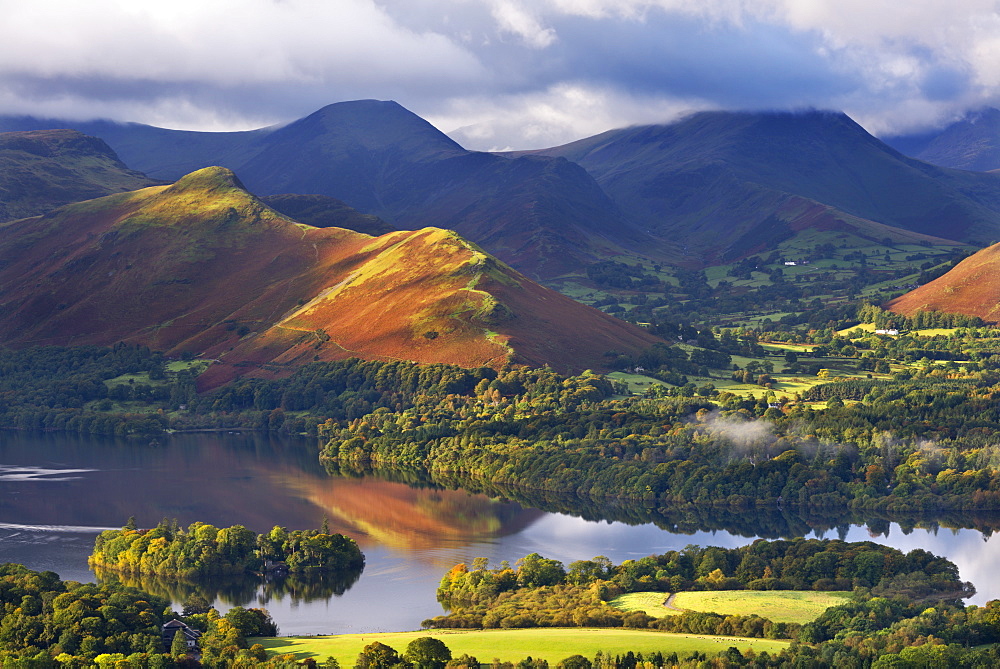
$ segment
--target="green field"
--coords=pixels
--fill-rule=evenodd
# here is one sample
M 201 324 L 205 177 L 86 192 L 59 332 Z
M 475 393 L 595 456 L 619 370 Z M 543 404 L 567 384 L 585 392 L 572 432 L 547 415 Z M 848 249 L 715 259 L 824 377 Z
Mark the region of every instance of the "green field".
M 758 615 L 776 622 L 789 622 L 802 624 L 812 621 L 828 608 L 845 602 L 851 595 L 847 592 L 788 591 L 699 591 L 699 592 L 678 592 L 671 602 L 673 609 L 663 606 L 670 593 L 656 592 L 642 592 L 623 595 L 609 602 L 615 607 L 628 611 L 643 611 L 654 617 L 673 615 L 685 610 L 735 615 Z
M 607 375 L 610 379 L 627 382 L 630 391 L 636 394 L 641 394 L 647 390 L 650 386 L 657 385 L 669 386 L 669 384 L 649 376 L 638 374 L 623 372 L 613 372 Z
M 333 655 L 344 667 L 353 666 L 362 648 L 375 641 L 389 645 L 402 654 L 409 642 L 418 637 L 429 636 L 441 639 L 456 657 L 466 653 L 475 657 L 483 664 L 495 660 L 516 662 L 529 656 L 546 660 L 552 665 L 576 653 L 592 659 L 597 652 L 624 653 L 628 651 L 676 653 L 682 656 L 693 652 L 718 653 L 733 645 L 743 651 L 752 647 L 757 651 L 778 652 L 787 647 L 789 642 L 761 639 L 691 635 L 613 628 L 534 628 L 517 630 L 433 630 L 397 633 L 376 633 L 305 637 L 282 637 L 254 639 L 250 643 L 262 643 L 269 653 L 281 654 L 292 653 L 298 658 L 314 657 L 321 660 Z

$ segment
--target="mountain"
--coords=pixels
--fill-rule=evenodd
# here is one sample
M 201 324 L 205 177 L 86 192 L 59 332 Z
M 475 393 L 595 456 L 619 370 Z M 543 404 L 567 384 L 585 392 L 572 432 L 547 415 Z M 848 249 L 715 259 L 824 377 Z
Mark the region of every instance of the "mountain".
M 964 118 L 941 129 L 921 134 L 890 136 L 882 138 L 886 143 L 904 154 L 939 166 L 972 171 L 988 171 L 1000 169 L 1000 109 L 986 108 L 968 113 Z
M 107 120 L 84 121 L 42 117 L 2 115 L 0 119 L 0 131 L 28 131 L 61 128 L 70 128 L 105 141 L 126 165 L 151 177 L 171 182 L 193 171 L 206 166 L 239 164 L 254 153 L 255 141 L 269 133 L 274 128 L 237 132 L 208 132 L 173 130 L 136 123 L 123 123 Z
M 907 293 L 889 302 L 885 307 L 894 312 L 909 316 L 919 311 L 937 311 L 975 316 L 992 323 L 1000 322 L 1000 244 L 994 244 L 968 257 L 942 276 Z
M 0 342 L 12 346 L 141 343 L 171 353 L 192 352 L 218 360 L 200 379 L 209 388 L 244 374 L 279 375 L 312 361 L 356 357 L 499 366 L 511 362 L 550 365 L 565 372 L 600 366 L 608 350 L 640 351 L 658 340 L 652 335 L 538 285 L 450 231 L 432 228 L 370 236 L 339 228 L 313 228 L 284 217 L 247 192 L 230 170 L 211 166 L 186 176 L 169 186 L 157 186 L 65 206 L 46 215 L 2 224 L 0 235 Z
M 301 223 L 320 228 L 339 227 L 374 236 L 396 231 L 394 227 L 375 216 L 362 214 L 342 201 L 321 195 L 280 194 L 261 197 L 261 201 L 278 212 Z
M 671 241 L 656 240 L 630 222 L 583 168 L 563 159 L 543 156 L 509 157 L 465 150 L 426 121 L 394 102 L 366 100 L 333 104 L 288 125 L 238 133 L 196 133 L 101 121 L 73 125 L 104 138 L 130 166 L 161 178 L 174 179 L 189 171 L 217 164 L 238 172 L 250 191 L 260 196 L 289 193 L 326 195 L 340 200 L 364 213 L 374 215 L 403 230 L 432 226 L 453 229 L 532 277 L 548 278 L 579 271 L 580 265 L 613 255 L 638 254 L 663 259 L 676 253 Z M 0 117 L 0 128 L 63 121 Z
M 0 222 L 42 214 L 65 204 L 144 187 L 160 183 L 126 167 L 102 140 L 71 130 L 41 130 L 33 131 L 0 133 Z
M 672 123 L 615 130 L 566 145 L 532 153 L 566 158 L 584 167 L 628 217 L 660 238 L 674 238 L 693 256 L 721 262 L 769 248 L 807 228 L 847 229 L 873 239 L 911 233 L 983 245 L 1000 234 L 1000 177 L 949 170 L 910 159 L 876 139 L 844 114 L 818 111 L 799 113 L 767 112 L 701 112 Z

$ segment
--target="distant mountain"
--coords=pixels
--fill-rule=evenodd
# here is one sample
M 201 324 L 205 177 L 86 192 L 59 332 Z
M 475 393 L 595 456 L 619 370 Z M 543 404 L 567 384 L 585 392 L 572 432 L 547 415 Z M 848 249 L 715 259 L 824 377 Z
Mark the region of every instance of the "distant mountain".
M 772 247 L 807 228 L 834 229 L 843 227 L 873 239 L 911 233 L 984 245 L 1000 235 L 1000 177 L 945 169 L 907 158 L 873 137 L 844 114 L 828 112 L 785 113 L 702 112 L 670 124 L 614 130 L 567 145 L 530 153 L 568 158 L 584 167 L 628 217 L 658 237 L 676 239 L 692 256 L 724 261 Z
M 0 133 L 0 222 L 42 214 L 69 203 L 140 188 L 160 183 L 126 167 L 104 141 L 72 130 L 42 130 L 34 131 Z
M 201 378 L 208 388 L 245 374 L 278 375 L 311 361 L 356 357 L 454 363 L 469 366 L 522 362 L 569 371 L 601 366 L 607 350 L 639 351 L 657 340 L 650 334 L 535 284 L 453 232 L 432 228 L 373 237 L 339 228 L 312 228 L 283 217 L 246 191 L 231 171 L 213 166 L 188 175 L 169 186 L 158 186 L 66 206 L 43 216 L 0 225 L 0 343 L 11 345 L 142 343 L 172 353 L 190 351 L 219 360 Z
M 453 229 L 533 277 L 548 278 L 579 270 L 581 264 L 624 253 L 639 253 L 663 260 L 675 251 L 671 241 L 657 240 L 630 222 L 584 169 L 563 159 L 540 156 L 512 158 L 466 150 L 421 118 L 393 102 L 366 100 L 333 104 L 288 125 L 240 133 L 197 133 L 167 130 L 132 124 L 93 122 L 73 125 L 105 139 L 131 167 L 168 180 L 209 165 L 221 165 L 236 171 L 252 193 L 263 196 L 284 193 L 318 194 L 336 198 L 364 213 L 375 215 L 401 230 L 434 226 Z M 65 122 L 0 117 L 0 130 L 4 127 Z
M 240 132 L 207 132 L 172 130 L 136 123 L 122 123 L 106 120 L 82 121 L 41 117 L 0 115 L 0 131 L 23 131 L 70 128 L 105 141 L 126 165 L 151 177 L 171 182 L 193 171 L 207 166 L 240 164 L 254 153 L 255 141 L 267 135 L 273 128 Z
M 280 213 L 301 223 L 321 228 L 337 227 L 377 236 L 398 230 L 375 216 L 362 214 L 342 201 L 321 195 L 279 194 L 259 198 L 267 205 Z
M 893 312 L 909 316 L 919 311 L 935 311 L 976 316 L 990 323 L 1000 322 L 1000 244 L 995 244 L 976 253 L 962 261 L 944 275 L 889 302 L 886 307 Z
M 986 108 L 968 114 L 964 118 L 941 129 L 921 134 L 882 137 L 884 142 L 904 154 L 939 166 L 972 171 L 988 171 L 1000 169 L 1000 109 Z

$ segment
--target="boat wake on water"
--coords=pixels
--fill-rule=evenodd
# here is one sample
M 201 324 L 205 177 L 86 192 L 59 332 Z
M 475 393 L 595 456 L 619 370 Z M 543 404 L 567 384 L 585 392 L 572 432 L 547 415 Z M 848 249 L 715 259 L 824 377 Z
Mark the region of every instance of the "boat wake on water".
M 26 532 L 79 533 L 98 533 L 107 530 L 112 530 L 121 529 L 118 527 L 106 527 L 84 526 L 62 525 L 20 524 L 0 522 L 0 531 L 7 530 L 13 530 Z
M 95 469 L 55 469 L 39 467 L 0 464 L 0 481 L 63 481 L 76 480 L 83 477 L 76 475 L 95 471 Z

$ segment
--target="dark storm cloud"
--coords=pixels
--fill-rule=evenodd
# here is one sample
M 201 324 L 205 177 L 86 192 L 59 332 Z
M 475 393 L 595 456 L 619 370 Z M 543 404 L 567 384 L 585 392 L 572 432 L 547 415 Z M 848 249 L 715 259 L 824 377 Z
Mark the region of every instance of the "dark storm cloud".
M 731 25 L 708 25 L 691 17 L 672 16 L 664 12 L 655 12 L 643 22 L 624 19 L 598 21 L 581 17 L 569 17 L 554 24 L 560 41 L 548 50 L 562 62 L 557 76 L 587 80 L 644 95 L 665 94 L 711 100 L 720 105 L 740 107 L 778 107 L 807 104 L 814 100 L 843 94 L 858 87 L 858 81 L 833 70 L 829 60 L 816 55 L 816 37 L 810 34 L 796 34 L 784 28 L 759 24 L 738 27 Z
M 812 107 L 843 109 L 873 130 L 937 122 L 962 109 L 994 101 L 1000 80 L 1000 19 L 992 0 L 966 0 L 961 7 L 880 0 L 492 0 L 174 0 L 170 3 L 117 0 L 7 2 L 0 28 L 0 112 L 83 118 L 100 116 L 177 127 L 212 129 L 255 127 L 300 117 L 332 102 L 361 98 L 394 99 L 476 148 L 547 145 L 629 123 L 664 121 L 691 109 Z

